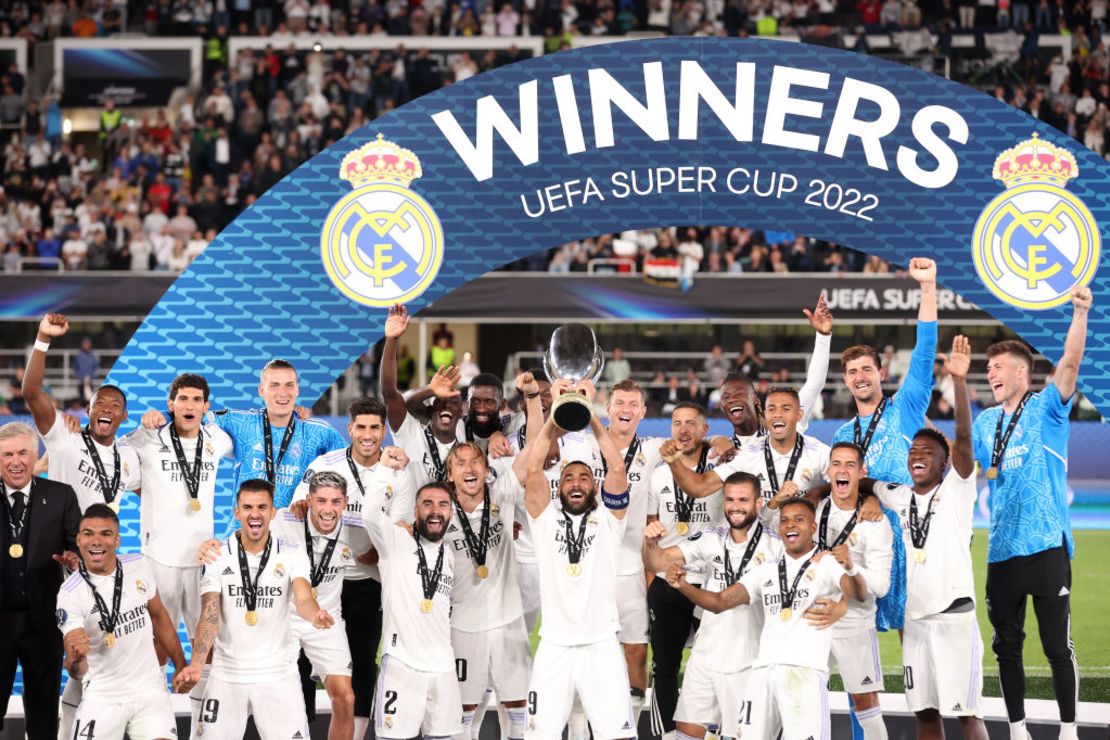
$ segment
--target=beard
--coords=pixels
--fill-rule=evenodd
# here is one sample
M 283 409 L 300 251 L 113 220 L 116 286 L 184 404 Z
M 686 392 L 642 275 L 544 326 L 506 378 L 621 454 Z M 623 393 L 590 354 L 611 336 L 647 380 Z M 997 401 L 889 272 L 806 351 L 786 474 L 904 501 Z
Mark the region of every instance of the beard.
M 475 435 L 484 439 L 489 437 L 493 433 L 501 429 L 500 416 L 495 413 L 490 415 L 489 422 L 481 423 L 476 420 L 473 415 L 468 415 L 467 420 L 467 425 Z
M 730 529 L 735 530 L 747 529 L 757 520 L 757 513 L 754 511 L 747 515 L 738 523 L 734 523 L 732 519 L 726 516 Z
M 442 520 L 442 524 L 439 525 L 437 530 L 431 530 L 427 518 L 417 518 L 414 524 L 414 528 L 421 538 L 433 543 L 437 542 L 443 538 L 446 532 L 447 526 L 446 520 Z M 438 514 L 435 518 L 439 519 Z
M 562 492 L 559 494 L 562 507 L 565 512 L 572 515 L 580 515 L 589 512 L 596 508 L 597 504 L 597 496 L 596 491 L 587 494 L 581 502 L 576 504 L 569 499 L 567 495 Z

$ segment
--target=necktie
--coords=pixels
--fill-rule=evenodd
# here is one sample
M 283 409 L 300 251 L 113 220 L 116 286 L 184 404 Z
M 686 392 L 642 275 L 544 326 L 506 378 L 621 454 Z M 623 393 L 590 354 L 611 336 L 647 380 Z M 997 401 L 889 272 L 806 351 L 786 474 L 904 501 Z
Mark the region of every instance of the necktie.
M 25 507 L 25 495 L 22 491 L 18 490 L 13 493 L 12 519 L 16 522 L 22 521 L 22 519 Z

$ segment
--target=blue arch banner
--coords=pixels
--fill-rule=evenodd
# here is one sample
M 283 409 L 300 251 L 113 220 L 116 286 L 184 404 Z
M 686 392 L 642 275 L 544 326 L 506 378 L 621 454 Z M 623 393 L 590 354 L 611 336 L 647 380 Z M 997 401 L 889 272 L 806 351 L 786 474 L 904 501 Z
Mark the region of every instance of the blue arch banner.
M 919 255 L 937 259 L 939 281 L 1011 327 L 1051 358 L 1060 354 L 1070 317 L 1067 289 L 1088 282 L 1096 295 L 1080 388 L 1102 409 L 1110 408 L 1106 305 L 1100 301 L 1101 224 L 1110 223 L 1110 165 L 1064 134 L 984 94 L 917 69 L 821 47 L 755 39 L 672 38 L 625 42 L 550 55 L 491 71 L 409 103 L 331 147 L 298 168 L 234 221 L 163 297 L 131 340 L 109 379 L 127 388 L 138 408 L 162 404 L 173 376 L 189 370 L 207 375 L 218 404 L 252 403 L 261 365 L 277 356 L 297 365 L 305 398 L 317 398 L 381 333 L 385 305 L 405 301 L 413 312 L 496 266 L 570 240 L 627 229 L 679 224 L 735 224 L 790 231 L 842 243 L 900 265 Z

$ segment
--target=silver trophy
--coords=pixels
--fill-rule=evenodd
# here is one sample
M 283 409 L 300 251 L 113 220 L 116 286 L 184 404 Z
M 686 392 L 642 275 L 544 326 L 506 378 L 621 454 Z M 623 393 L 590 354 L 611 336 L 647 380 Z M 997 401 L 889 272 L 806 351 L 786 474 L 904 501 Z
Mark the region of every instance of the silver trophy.
M 548 350 L 544 355 L 544 368 L 550 381 L 562 379 L 576 383 L 582 380 L 598 381 L 604 366 L 604 358 L 593 331 L 585 325 L 573 323 L 559 326 L 551 336 Z M 551 410 L 552 417 L 556 425 L 566 431 L 579 431 L 589 426 L 592 416 L 591 403 L 581 392 L 567 392 L 554 399 Z

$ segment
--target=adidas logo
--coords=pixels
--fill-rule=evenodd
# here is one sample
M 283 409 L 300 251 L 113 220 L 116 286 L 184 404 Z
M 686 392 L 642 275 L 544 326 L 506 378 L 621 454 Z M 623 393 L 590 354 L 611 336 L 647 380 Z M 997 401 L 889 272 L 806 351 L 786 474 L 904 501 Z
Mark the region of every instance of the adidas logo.
M 234 573 L 233 569 L 229 566 L 227 567 L 226 567 L 222 573 L 222 575 L 234 575 Z
M 873 681 L 868 677 L 866 677 L 862 680 L 861 685 L 872 685 Z
M 631 728 L 630 723 L 626 721 L 627 722 L 624 722 L 621 729 L 626 730 L 630 730 Z
M 711 562 L 718 563 L 722 563 L 722 558 L 718 556 L 714 556 L 713 561 Z
M 962 711 L 962 709 L 961 704 L 957 703 L 953 707 L 951 711 Z
M 292 740 L 303 740 L 303 736 L 301 732 L 302 731 L 296 731 L 292 736 Z
M 458 528 L 453 524 L 452 524 L 448 526 L 447 532 L 454 532 L 458 531 Z
M 763 584 L 763 588 L 769 588 L 773 587 L 773 582 L 769 579 Z
M 1063 586 L 1060 590 L 1058 594 L 1058 596 L 1062 596 L 1061 597 L 1069 595 L 1070 591 L 1069 590 L 1066 586 Z

